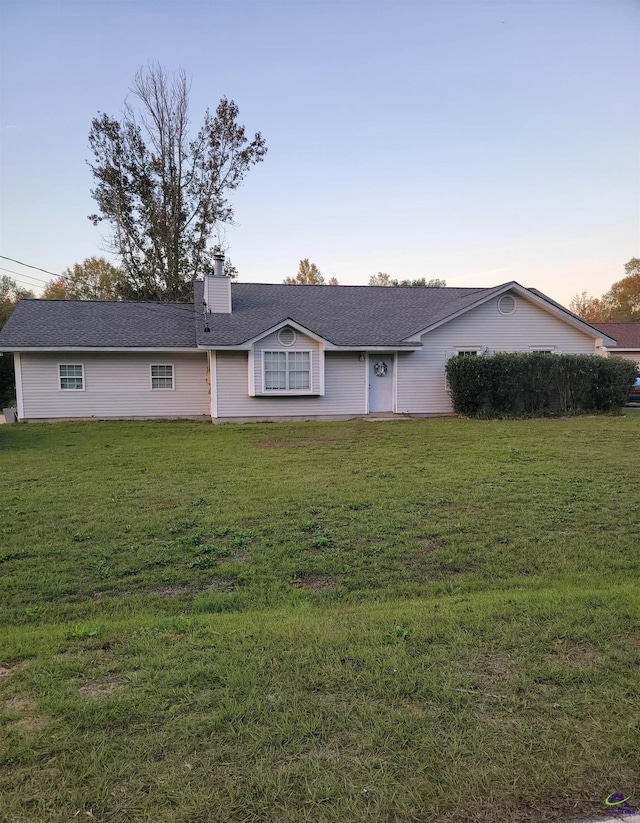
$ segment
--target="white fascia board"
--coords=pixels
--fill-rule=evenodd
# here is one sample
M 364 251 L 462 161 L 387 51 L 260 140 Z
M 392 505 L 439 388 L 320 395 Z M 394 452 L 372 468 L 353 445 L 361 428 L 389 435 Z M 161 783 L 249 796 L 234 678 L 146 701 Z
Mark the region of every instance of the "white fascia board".
M 633 352 L 640 353 L 640 347 L 637 346 L 624 348 L 604 342 L 603 345 L 609 352 L 614 353 L 618 352 L 633 353 Z M 610 339 L 605 337 L 604 341 Z
M 535 305 L 576 328 L 594 339 L 603 338 L 602 333 L 587 323 L 574 316 L 567 310 L 562 309 L 532 292 L 515 281 L 511 281 L 490 291 L 490 293 L 483 296 L 470 305 L 448 316 L 406 339 L 412 341 L 459 317 L 508 291 L 512 291 Z
M 401 352 L 405 351 L 409 352 L 422 350 L 423 346 L 422 342 L 420 341 L 413 344 L 400 346 L 394 345 L 379 345 L 373 346 L 369 345 L 349 346 L 328 345 L 325 349 L 333 351 L 341 351 L 350 352 L 354 351 L 371 352 Z
M 422 349 L 423 345 L 421 341 L 407 345 L 400 346 L 394 345 L 381 345 L 375 346 L 365 345 L 343 346 L 326 343 L 320 338 L 316 338 L 325 351 L 356 352 L 405 352 L 418 351 Z M 207 351 L 251 351 L 253 346 L 247 343 L 230 346 L 219 345 L 209 346 L 198 346 L 198 350 Z M 265 335 L 261 335 L 259 339 Z
M 127 353 L 155 353 L 161 355 L 167 353 L 182 353 L 187 354 L 191 353 L 196 354 L 200 353 L 199 348 L 175 347 L 101 347 L 79 346 L 42 346 L 38 347 L 32 346 L 27 347 L 23 346 L 15 346 L 8 348 L 4 348 L 0 347 L 0 351 L 9 352 L 70 352 L 85 353 L 100 352 Z
M 228 345 L 218 344 L 209 345 L 197 344 L 197 351 L 249 351 L 252 347 L 246 343 L 241 344 Z

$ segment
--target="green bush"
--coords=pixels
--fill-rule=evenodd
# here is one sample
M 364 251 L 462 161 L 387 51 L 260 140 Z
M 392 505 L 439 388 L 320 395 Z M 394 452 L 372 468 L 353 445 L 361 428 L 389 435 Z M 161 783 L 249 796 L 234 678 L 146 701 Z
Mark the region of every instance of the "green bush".
M 584 413 L 605 413 L 619 410 L 626 402 L 636 375 L 635 363 L 617 358 L 606 358 L 594 355 L 497 353 L 491 356 L 450 358 L 446 367 L 448 383 L 454 409 L 458 413 L 473 417 L 511 417 L 541 415 L 560 415 Z

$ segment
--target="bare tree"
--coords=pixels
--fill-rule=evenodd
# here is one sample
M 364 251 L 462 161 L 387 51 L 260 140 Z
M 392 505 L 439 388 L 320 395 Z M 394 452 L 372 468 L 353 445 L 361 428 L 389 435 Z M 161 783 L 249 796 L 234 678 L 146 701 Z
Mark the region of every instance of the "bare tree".
M 170 78 L 158 64 L 136 73 L 131 91 L 136 107 L 127 101 L 121 121 L 102 114 L 93 119 L 88 141 L 96 162 L 90 165 L 97 185 L 92 193 L 100 212 L 88 217 L 96 226 L 105 219 L 112 227 L 112 248 L 120 257 L 124 274 L 121 292 L 126 299 L 190 300 L 192 279 L 213 267 L 213 239 L 217 225 L 233 223 L 233 209 L 227 195 L 241 184 L 249 168 L 264 159 L 267 149 L 260 132 L 249 143 L 244 127 L 237 123 L 238 106 L 223 96 L 214 115 L 207 111 L 195 139 L 189 140 L 189 84 L 183 70 Z

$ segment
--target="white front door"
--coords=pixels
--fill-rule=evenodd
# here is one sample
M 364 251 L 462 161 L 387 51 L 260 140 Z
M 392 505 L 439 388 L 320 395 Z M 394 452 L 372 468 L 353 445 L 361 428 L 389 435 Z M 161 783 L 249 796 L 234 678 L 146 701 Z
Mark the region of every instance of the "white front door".
M 369 381 L 369 412 L 382 412 L 393 411 L 393 398 L 394 372 L 393 374 L 395 356 L 390 353 L 370 353 L 368 373 Z

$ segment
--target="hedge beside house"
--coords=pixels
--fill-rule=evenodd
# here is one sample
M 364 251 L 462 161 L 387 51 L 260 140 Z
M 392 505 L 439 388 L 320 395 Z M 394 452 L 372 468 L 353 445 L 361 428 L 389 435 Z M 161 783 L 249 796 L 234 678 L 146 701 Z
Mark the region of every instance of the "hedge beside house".
M 626 403 L 636 376 L 635 363 L 617 358 L 606 358 L 595 355 L 498 353 L 490 356 L 452 357 L 446 365 L 447 378 L 454 409 L 458 413 L 473 417 L 503 417 L 561 415 L 587 413 L 606 413 L 619 410 Z

